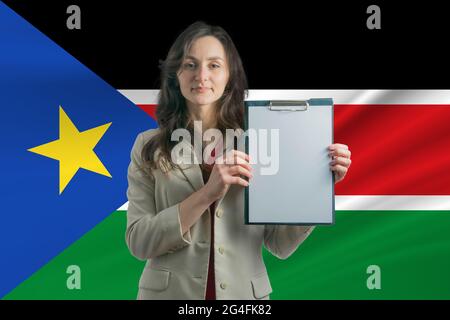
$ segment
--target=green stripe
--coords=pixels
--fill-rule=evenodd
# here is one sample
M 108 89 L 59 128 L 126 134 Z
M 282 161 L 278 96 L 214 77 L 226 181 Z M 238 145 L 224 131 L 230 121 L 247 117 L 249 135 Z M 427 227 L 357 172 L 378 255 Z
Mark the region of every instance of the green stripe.
M 447 212 L 369 212 L 340 212 L 336 217 L 336 225 L 328 227 L 322 226 L 315 230 L 294 255 L 285 261 L 280 261 L 266 253 L 265 259 L 270 275 L 274 291 L 272 299 L 450 299 L 450 217 Z M 369 290 L 366 285 L 368 276 L 366 272 L 369 265 L 378 265 L 381 269 L 381 290 Z
M 264 256 L 273 288 L 272 299 L 450 299 L 450 216 L 448 211 L 417 211 L 413 212 L 383 211 L 337 211 L 335 226 L 319 226 L 288 260 L 278 260 L 264 249 Z M 125 243 L 126 216 L 120 212 L 113 214 L 7 295 L 4 299 L 135 299 L 137 292 L 137 285 L 144 263 L 133 258 L 129 253 Z M 68 290 L 66 286 L 66 268 L 70 265 L 78 265 L 81 269 L 81 290 Z M 369 265 L 378 265 L 381 269 L 381 290 L 369 290 L 366 285 L 367 275 L 366 270 Z

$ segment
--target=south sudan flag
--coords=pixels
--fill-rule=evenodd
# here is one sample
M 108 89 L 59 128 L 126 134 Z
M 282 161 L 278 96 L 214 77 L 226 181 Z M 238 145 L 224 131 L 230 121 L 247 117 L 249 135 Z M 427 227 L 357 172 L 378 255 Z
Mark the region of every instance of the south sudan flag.
M 111 86 L 9 8 L 0 2 L 0 102 L 2 108 L 0 120 L 1 157 L 0 190 L 2 204 L 0 242 L 0 297 L 6 299 L 135 299 L 144 262 L 132 258 L 125 244 L 127 168 L 134 139 L 139 132 L 155 127 L 156 90 L 120 90 L 128 87 Z M 334 141 L 348 144 L 352 152 L 352 166 L 346 179 L 336 185 L 336 224 L 318 227 L 288 260 L 280 260 L 263 251 L 273 290 L 272 299 L 450 299 L 450 293 L 450 152 L 450 90 L 251 90 L 249 99 L 304 99 L 330 97 L 335 101 Z M 261 79 L 285 80 L 285 77 L 261 77 L 256 68 L 248 71 Z M 316 51 L 302 50 L 302 54 L 318 55 Z M 326 80 L 320 72 L 314 83 Z M 328 55 L 320 62 L 327 64 Z

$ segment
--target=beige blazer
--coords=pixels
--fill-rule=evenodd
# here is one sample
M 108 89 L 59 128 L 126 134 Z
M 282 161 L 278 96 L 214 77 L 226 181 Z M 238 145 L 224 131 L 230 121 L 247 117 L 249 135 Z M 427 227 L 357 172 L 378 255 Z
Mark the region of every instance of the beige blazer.
M 129 202 L 127 217 L 126 242 L 131 254 L 139 259 L 147 261 L 139 282 L 138 299 L 205 299 L 210 247 L 210 241 L 214 241 L 214 262 L 216 295 L 216 299 L 243 299 L 247 300 L 268 299 L 272 289 L 262 255 L 262 244 L 274 255 L 281 259 L 288 258 L 308 236 L 315 227 L 260 225 L 246 225 L 244 221 L 244 187 L 232 185 L 224 197 L 216 202 L 214 225 L 214 239 L 210 240 L 210 213 L 208 209 L 187 233 L 182 234 L 179 216 L 179 203 L 204 185 L 200 165 L 181 165 L 181 170 L 175 168 L 167 173 L 155 169 L 153 179 L 139 168 L 142 162 L 140 156 L 143 146 L 158 129 L 152 129 L 139 134 L 131 152 L 131 162 L 128 169 L 128 187 L 127 194 Z

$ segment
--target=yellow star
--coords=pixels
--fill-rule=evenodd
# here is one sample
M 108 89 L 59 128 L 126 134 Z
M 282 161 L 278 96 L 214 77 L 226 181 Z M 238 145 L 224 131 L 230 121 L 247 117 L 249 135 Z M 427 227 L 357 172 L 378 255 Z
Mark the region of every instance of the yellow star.
M 106 176 L 111 177 L 110 174 L 93 150 L 111 124 L 109 123 L 81 132 L 80 133 L 73 123 L 64 111 L 61 105 L 59 110 L 60 132 L 60 139 L 29 149 L 27 150 L 53 159 L 59 160 L 60 179 L 59 194 L 63 192 L 65 188 L 80 168 L 95 172 Z

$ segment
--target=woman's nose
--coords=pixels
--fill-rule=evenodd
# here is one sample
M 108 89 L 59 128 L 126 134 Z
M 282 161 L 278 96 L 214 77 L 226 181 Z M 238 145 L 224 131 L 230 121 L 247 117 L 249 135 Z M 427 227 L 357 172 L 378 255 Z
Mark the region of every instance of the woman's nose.
M 203 82 L 208 80 L 209 78 L 209 72 L 208 68 L 204 67 L 205 66 L 200 66 L 197 70 L 195 77 L 195 81 L 196 80 L 200 82 Z

